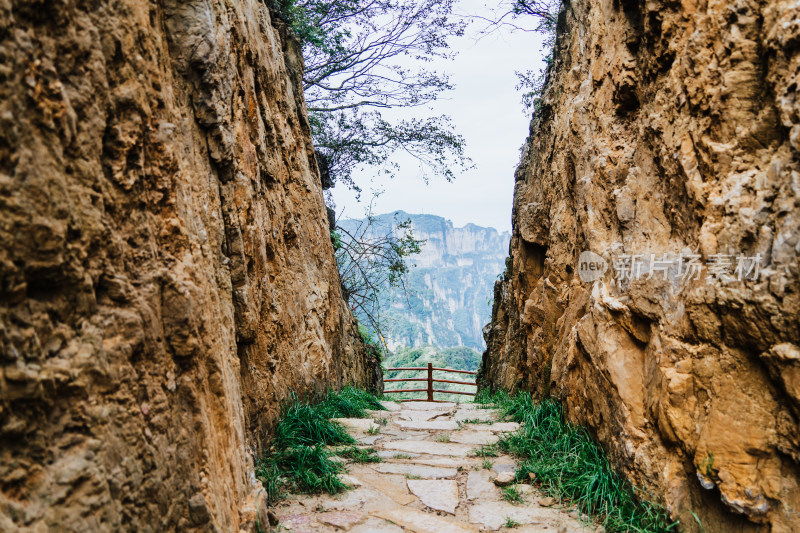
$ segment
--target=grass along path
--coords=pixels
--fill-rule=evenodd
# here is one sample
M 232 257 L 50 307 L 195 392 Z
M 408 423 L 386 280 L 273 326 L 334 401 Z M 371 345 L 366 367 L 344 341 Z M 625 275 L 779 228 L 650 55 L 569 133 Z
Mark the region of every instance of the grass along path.
M 341 418 L 365 418 L 368 410 L 383 410 L 384 408 L 377 399 L 368 393 L 352 387 L 348 387 L 336 392 L 330 392 L 323 401 L 315 405 L 301 401 L 293 395 L 278 424 L 271 445 L 255 466 L 256 476 L 264 485 L 270 505 L 277 502 L 287 491 L 305 493 L 325 492 L 335 494 L 349 488 L 341 477 L 345 470 L 344 464 L 333 459 L 331 446 L 347 445 L 344 455 L 350 454 L 361 462 L 367 462 L 375 454 L 353 446 L 357 442 L 342 425 L 330 419 Z
M 518 480 L 534 478 L 539 488 L 548 495 L 560 501 L 574 505 L 582 512 L 599 518 L 607 532 L 648 532 L 659 533 L 677 530 L 677 523 L 672 522 L 662 507 L 647 500 L 647 495 L 638 490 L 616 473 L 609 464 L 602 449 L 593 440 L 585 429 L 565 422 L 559 404 L 552 400 L 534 403 L 530 395 L 522 392 L 510 398 L 504 391 L 489 395 L 485 392 L 475 399 L 478 403 L 500 409 L 504 416 L 521 424 L 520 429 L 502 439 L 499 444 L 500 448 L 518 458 L 519 466 L 516 475 Z
M 281 442 L 289 445 L 284 449 L 276 446 L 260 466 L 276 465 L 277 474 L 260 478 L 266 483 L 277 479 L 284 497 L 274 499 L 271 509 L 280 522 L 273 530 L 297 533 L 331 533 L 345 531 L 352 533 L 474 533 L 512 528 L 516 532 L 591 533 L 597 525 L 573 507 L 561 506 L 528 483 L 515 483 L 516 462 L 497 445 L 501 437 L 520 428 L 518 423 L 497 421 L 502 412 L 472 403 L 436 403 L 420 402 L 398 403 L 386 401 L 380 403 L 382 410 L 361 408 L 352 414 L 365 414 L 368 418 L 338 418 L 342 410 L 326 411 L 326 407 L 298 404 L 287 409 L 282 424 Z M 292 450 L 308 448 L 311 434 L 328 440 L 332 444 L 316 447 L 325 454 L 325 461 L 306 461 L 299 465 L 295 456 L 282 460 Z M 323 413 L 336 417 L 337 422 L 315 416 Z M 347 437 L 340 436 L 337 429 L 345 429 Z M 339 400 L 333 399 L 322 403 L 329 406 Z M 335 429 L 318 427 L 330 423 Z

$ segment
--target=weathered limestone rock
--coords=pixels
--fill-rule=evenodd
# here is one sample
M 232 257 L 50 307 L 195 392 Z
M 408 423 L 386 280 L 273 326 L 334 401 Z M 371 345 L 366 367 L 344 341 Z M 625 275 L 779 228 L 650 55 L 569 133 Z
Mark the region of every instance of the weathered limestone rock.
M 105 2 L 7 0 L 0 7 L 0 423 L 0 529 L 99 531 L 254 530 L 263 503 L 251 461 L 291 389 L 309 395 L 349 381 L 367 385 L 380 377 L 378 365 L 366 357 L 349 311 L 342 300 L 300 82 L 302 63 L 296 43 L 260 0 L 125 0 Z
M 493 315 L 479 381 L 486 386 L 530 390 L 540 397 L 559 396 L 570 421 L 588 426 L 606 448 L 615 467 L 662 501 L 687 530 L 698 527 L 691 513 L 696 513 L 707 531 L 800 530 L 800 437 L 798 401 L 798 347 L 800 343 L 800 102 L 800 5 L 789 0 L 758 0 L 693 2 L 587 0 L 568 3 L 559 16 L 559 33 L 550 80 L 516 174 L 511 257 L 505 279 L 496 285 Z M 594 254 L 581 272 L 578 258 L 587 250 Z
M 514 483 L 516 476 L 514 472 L 509 471 L 499 472 L 495 478 L 494 476 L 493 482 L 496 486 L 501 487 L 505 487 L 510 485 Z

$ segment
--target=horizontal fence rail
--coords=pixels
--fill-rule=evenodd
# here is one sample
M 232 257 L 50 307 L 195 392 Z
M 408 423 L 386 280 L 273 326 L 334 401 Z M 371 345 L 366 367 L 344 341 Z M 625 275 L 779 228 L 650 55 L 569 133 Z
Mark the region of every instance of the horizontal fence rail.
M 475 392 L 467 392 L 438 389 L 434 389 L 434 383 L 446 383 L 466 385 L 478 387 L 475 382 L 440 379 L 433 379 L 433 371 L 449 372 L 473 375 L 477 375 L 477 372 L 444 368 L 433 367 L 432 363 L 428 363 L 427 367 L 404 367 L 388 368 L 386 372 L 397 371 L 427 371 L 427 378 L 401 378 L 383 379 L 384 383 L 391 382 L 427 382 L 427 388 L 424 389 L 420 388 L 385 390 L 384 394 L 412 392 L 427 392 L 427 399 L 404 399 L 398 401 L 430 401 L 428 402 L 443 401 L 434 399 L 434 393 L 458 394 L 461 395 L 476 396 Z

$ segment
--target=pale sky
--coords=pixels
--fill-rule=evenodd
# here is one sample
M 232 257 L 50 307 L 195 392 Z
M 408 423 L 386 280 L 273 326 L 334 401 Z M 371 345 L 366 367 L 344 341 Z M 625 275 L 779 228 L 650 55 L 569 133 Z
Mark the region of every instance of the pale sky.
M 375 200 L 373 214 L 379 214 L 399 210 L 408 212 L 438 215 L 452 220 L 457 227 L 471 222 L 509 232 L 514 180 L 514 170 L 519 160 L 520 148 L 527 136 L 530 118 L 523 111 L 514 70 L 537 69 L 542 67 L 541 35 L 531 32 L 497 32 L 476 41 L 477 30 L 486 25 L 476 22 L 463 38 L 452 41 L 452 48 L 460 53 L 455 59 L 426 64 L 426 68 L 450 73 L 455 88 L 432 104 L 433 115 L 446 114 L 451 116 L 457 131 L 466 138 L 466 153 L 473 161 L 475 168 L 459 175 L 451 184 L 440 178 L 433 178 L 428 186 L 422 181 L 418 163 L 413 159 L 399 159 L 401 171 L 396 179 L 388 179 L 369 168 L 354 177 L 363 190 L 361 203 L 357 202 L 353 193 L 340 183 L 332 190 L 337 213 L 349 218 L 362 218 L 372 189 L 383 189 L 384 193 Z M 490 16 L 483 0 L 461 0 L 456 8 L 457 13 Z M 431 115 L 430 109 L 404 110 L 411 116 Z M 528 26 L 533 27 L 536 21 L 530 20 Z

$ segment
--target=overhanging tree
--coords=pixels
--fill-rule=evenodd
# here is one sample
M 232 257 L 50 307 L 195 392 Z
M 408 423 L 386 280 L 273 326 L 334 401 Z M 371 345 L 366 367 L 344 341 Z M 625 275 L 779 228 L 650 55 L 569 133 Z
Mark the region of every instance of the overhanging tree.
M 539 102 L 545 86 L 547 70 L 552 61 L 555 42 L 558 13 L 561 6 L 561 0 L 501 0 L 496 7 L 492 18 L 480 17 L 489 23 L 483 33 L 490 33 L 504 27 L 512 31 L 522 31 L 539 33 L 544 36 L 543 46 L 545 66 L 537 70 L 529 69 L 522 71 L 516 71 L 518 82 L 516 89 L 522 92 L 522 103 L 526 112 L 538 112 Z M 524 22 L 532 16 L 536 21 L 536 26 L 531 26 Z M 522 24 L 517 20 L 523 18 Z
M 279 10 L 302 41 L 305 66 L 303 81 L 314 143 L 332 178 L 360 191 L 352 175 L 360 168 L 368 165 L 392 176 L 400 169 L 392 157 L 396 153 L 407 153 L 420 163 L 425 178 L 436 174 L 449 180 L 455 177 L 455 169 L 468 167 L 469 160 L 464 153 L 464 139 L 456 133 L 448 117 L 399 118 L 399 112 L 385 113 L 390 109 L 408 109 L 427 105 L 452 87 L 446 74 L 423 68 L 431 59 L 452 57 L 448 39 L 463 34 L 465 22 L 453 18 L 453 0 L 279 0 Z

